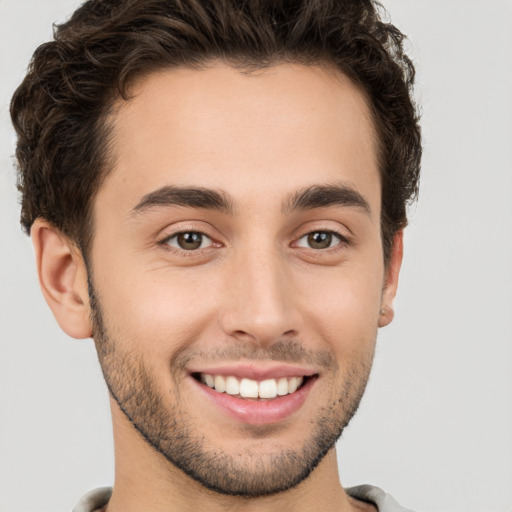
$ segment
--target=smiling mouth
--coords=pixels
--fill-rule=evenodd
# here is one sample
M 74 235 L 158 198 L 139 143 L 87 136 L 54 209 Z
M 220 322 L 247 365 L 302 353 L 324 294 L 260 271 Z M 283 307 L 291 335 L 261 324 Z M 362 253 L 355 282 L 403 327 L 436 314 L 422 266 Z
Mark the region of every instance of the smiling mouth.
M 259 381 L 247 378 L 239 378 L 234 376 L 216 375 L 204 373 L 193 373 L 192 375 L 195 379 L 218 393 L 232 395 L 230 396 L 251 400 L 271 400 L 293 394 L 303 387 L 309 379 L 315 376 L 301 376 L 274 378 L 267 379 Z

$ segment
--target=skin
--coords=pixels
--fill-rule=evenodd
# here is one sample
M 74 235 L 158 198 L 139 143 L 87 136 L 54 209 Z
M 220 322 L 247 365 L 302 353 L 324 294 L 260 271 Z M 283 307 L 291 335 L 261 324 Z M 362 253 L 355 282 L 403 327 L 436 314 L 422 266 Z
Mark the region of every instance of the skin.
M 373 357 L 377 330 L 391 321 L 402 255 L 402 232 L 396 235 L 389 265 L 384 267 L 380 229 L 381 196 L 374 131 L 365 97 L 345 76 L 324 67 L 283 64 L 252 74 L 243 74 L 220 62 L 201 70 L 175 69 L 149 75 L 134 85 L 131 101 L 120 104 L 114 118 L 114 166 L 94 200 L 95 235 L 89 261 L 89 277 L 102 313 L 103 333 L 92 323 L 86 264 L 76 246 L 42 218 L 31 228 L 42 290 L 63 330 L 75 338 L 94 336 L 104 374 L 134 418 L 138 410 L 129 400 L 127 371 L 135 365 L 146 368 L 163 417 L 175 415 L 191 432 L 191 439 L 202 439 L 206 453 L 218 452 L 256 475 L 259 468 L 284 452 L 300 453 L 317 430 L 319 416 L 339 423 L 341 429 L 349 419 L 365 387 Z M 163 510 L 334 511 L 374 510 L 373 506 L 348 498 L 339 481 L 335 449 L 331 449 L 306 479 L 288 491 L 252 499 L 212 492 L 180 470 L 151 447 L 112 398 L 116 467 L 114 491 L 107 511 Z M 279 360 L 277 347 L 299 347 L 312 357 L 306 361 L 319 374 L 303 406 L 289 418 L 269 428 L 240 424 L 207 401 L 187 374 L 187 369 L 212 364 L 233 364 L 243 359 L 261 367 Z M 147 195 L 166 186 L 206 188 L 228 195 L 233 205 L 230 212 L 187 206 L 163 205 L 137 209 Z M 286 209 L 291 197 L 311 186 L 343 185 L 357 192 L 369 206 L 335 204 L 325 207 Z M 173 235 L 183 230 L 207 234 L 202 249 L 190 251 L 181 250 Z M 339 234 L 325 250 L 308 246 L 308 233 L 334 232 Z M 314 362 L 316 354 L 331 362 L 326 367 Z M 141 399 L 145 392 L 133 385 Z

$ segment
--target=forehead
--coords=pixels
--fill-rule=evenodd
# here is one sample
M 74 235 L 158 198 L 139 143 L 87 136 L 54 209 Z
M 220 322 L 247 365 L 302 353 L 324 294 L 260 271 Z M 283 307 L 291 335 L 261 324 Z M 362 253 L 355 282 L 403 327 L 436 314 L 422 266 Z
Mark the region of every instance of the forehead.
M 114 168 L 100 190 L 97 201 L 111 190 L 123 191 L 116 201 L 116 207 L 128 209 L 136 204 L 141 197 L 162 186 L 169 185 L 187 186 L 194 185 L 225 190 L 242 199 L 250 193 L 262 197 L 281 196 L 310 185 L 344 181 L 364 189 L 380 204 L 380 182 L 378 174 L 376 143 L 373 125 L 365 96 L 346 76 L 325 67 L 282 64 L 249 73 L 238 70 L 222 63 L 213 63 L 204 69 L 176 68 L 155 73 L 141 79 L 133 85 L 131 99 L 120 103 L 113 118 L 113 144 Z

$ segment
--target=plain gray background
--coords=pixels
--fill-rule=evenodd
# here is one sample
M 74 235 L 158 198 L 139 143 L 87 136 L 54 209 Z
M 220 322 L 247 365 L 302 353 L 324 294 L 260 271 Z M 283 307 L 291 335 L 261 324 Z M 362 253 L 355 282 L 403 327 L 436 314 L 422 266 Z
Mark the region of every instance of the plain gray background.
M 373 374 L 359 412 L 339 443 L 339 455 L 342 481 L 345 486 L 368 482 L 382 487 L 406 506 L 424 512 L 488 512 L 512 510 L 512 204 L 512 1 L 505 0 L 383 0 L 394 23 L 410 37 L 408 45 L 418 68 L 417 98 L 422 104 L 425 153 L 420 203 L 412 208 L 395 322 L 381 331 Z M 73 341 L 61 333 L 38 289 L 30 241 L 20 231 L 13 165 L 14 139 L 8 115 L 8 103 L 36 46 L 50 37 L 52 21 L 62 21 L 80 3 L 76 0 L 0 0 L 0 466 L 0 510 L 4 512 L 69 511 L 84 491 L 113 482 L 112 438 L 107 396 L 91 341 Z

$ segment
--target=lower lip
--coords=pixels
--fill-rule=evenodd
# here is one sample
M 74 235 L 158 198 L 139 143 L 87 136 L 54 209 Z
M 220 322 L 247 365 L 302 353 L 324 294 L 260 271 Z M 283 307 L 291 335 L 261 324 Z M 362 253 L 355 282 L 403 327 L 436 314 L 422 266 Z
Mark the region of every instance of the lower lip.
M 257 424 L 261 425 L 275 423 L 284 420 L 300 409 L 304 403 L 317 377 L 312 377 L 308 378 L 305 384 L 295 392 L 284 396 L 279 396 L 273 399 L 267 400 L 260 400 L 244 399 L 229 395 L 225 393 L 220 393 L 190 377 L 199 388 L 212 402 L 226 413 L 230 417 L 241 422 L 249 424 Z

